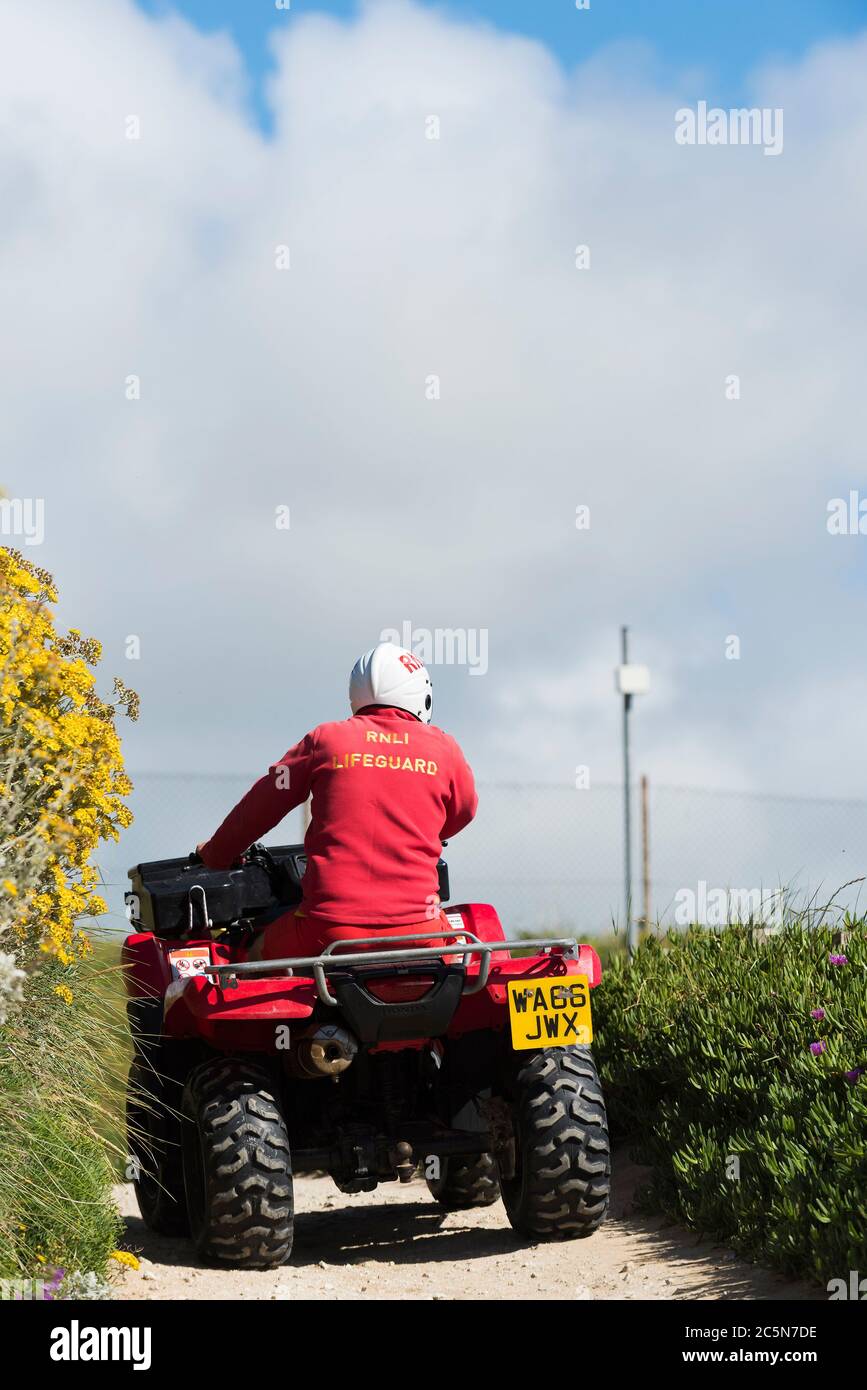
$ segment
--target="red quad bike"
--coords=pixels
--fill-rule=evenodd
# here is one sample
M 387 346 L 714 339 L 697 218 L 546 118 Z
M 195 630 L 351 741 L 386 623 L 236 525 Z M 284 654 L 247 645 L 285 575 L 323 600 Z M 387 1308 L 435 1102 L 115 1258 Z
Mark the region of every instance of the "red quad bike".
M 200 1256 L 248 1269 L 278 1266 L 289 1258 L 293 1240 L 293 1173 L 328 1172 L 342 1193 L 370 1192 L 382 1181 L 410 1182 L 419 1168 L 435 1201 L 447 1211 L 489 1205 L 502 1198 L 510 1225 L 533 1241 L 588 1236 L 602 1223 L 609 1203 L 610 1158 L 604 1101 L 591 1051 L 590 991 L 601 979 L 597 952 L 572 940 L 508 941 L 492 906 L 462 903 L 446 913 L 453 936 L 391 934 L 332 944 L 319 956 L 248 962 L 249 944 L 265 923 L 301 902 L 304 847 L 253 848 L 233 870 L 208 871 L 195 856 L 140 864 L 132 870 L 127 905 L 134 932 L 124 942 L 129 1017 L 135 1051 L 129 1079 L 128 1120 L 131 1167 L 142 1217 L 153 1231 L 190 1235 Z M 448 873 L 440 862 L 440 896 L 448 901 Z

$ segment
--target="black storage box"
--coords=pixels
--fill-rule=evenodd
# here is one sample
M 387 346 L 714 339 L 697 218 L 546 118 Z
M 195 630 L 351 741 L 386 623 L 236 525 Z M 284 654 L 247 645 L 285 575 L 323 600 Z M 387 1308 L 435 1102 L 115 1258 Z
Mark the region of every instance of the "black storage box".
M 290 910 L 301 902 L 301 880 L 307 864 L 303 845 L 269 847 L 270 865 L 256 858 L 240 867 L 216 871 L 186 857 L 142 863 L 128 870 L 132 890 L 125 895 L 132 923 L 159 936 L 176 937 L 205 930 L 210 926 L 224 926 L 241 918 L 255 919 L 266 913 L 278 913 L 280 909 Z
M 187 857 L 141 863 L 128 870 L 132 889 L 125 894 L 129 917 L 134 926 L 160 936 L 174 938 L 205 931 L 211 926 L 220 928 L 245 917 L 253 921 L 265 915 L 279 915 L 280 909 L 288 911 L 300 904 L 302 897 L 302 880 L 306 867 L 304 845 L 270 846 L 259 856 L 254 851 L 250 862 L 228 870 L 213 870 Z M 447 865 L 441 858 L 438 863 L 439 895 L 443 903 L 449 899 L 449 881 Z

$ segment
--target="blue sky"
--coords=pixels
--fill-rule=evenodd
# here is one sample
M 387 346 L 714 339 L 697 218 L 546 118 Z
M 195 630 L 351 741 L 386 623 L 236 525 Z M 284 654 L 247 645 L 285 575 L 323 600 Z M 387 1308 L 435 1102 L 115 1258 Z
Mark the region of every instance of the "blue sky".
M 466 19 L 481 19 L 503 29 L 542 40 L 570 68 L 603 46 L 622 40 L 641 40 L 654 46 L 662 73 L 700 69 L 708 89 L 700 94 L 725 105 L 746 95 L 745 80 L 750 70 L 763 60 L 777 56 L 796 57 L 821 39 L 845 36 L 867 27 L 867 0 L 681 0 L 590 0 L 590 10 L 576 10 L 574 0 L 454 0 L 449 4 L 436 3 L 428 6 Z M 271 0 L 137 0 L 141 8 L 154 15 L 174 8 L 206 33 L 228 29 L 243 52 L 251 75 L 254 105 L 262 125 L 269 125 L 261 82 L 270 65 L 268 38 L 270 30 L 292 24 L 306 14 L 318 12 L 349 20 L 359 9 L 358 0 L 291 0 L 290 10 L 278 10 Z
M 864 797 L 867 596 L 864 534 L 829 535 L 828 500 L 866 489 L 867 206 L 855 171 L 867 161 L 867 18 L 863 3 L 595 0 L 588 14 L 561 0 L 498 6 L 490 42 L 469 42 L 466 26 L 428 23 L 429 10 L 302 33 L 317 0 L 295 0 L 288 14 L 261 0 L 178 0 L 193 24 L 234 30 L 261 93 L 271 26 L 294 31 L 273 84 L 273 136 L 265 140 L 238 106 L 226 56 L 116 0 L 74 5 L 1 4 L 9 41 L 0 47 L 0 183 L 12 192 L 0 247 L 7 339 L 0 481 L 10 496 L 45 501 L 44 564 L 61 583 L 61 619 L 102 641 L 106 689 L 117 673 L 142 695 L 143 719 L 123 736 L 133 772 L 172 772 L 142 791 L 138 830 L 122 841 L 115 866 L 175 852 L 208 835 L 243 785 L 318 722 L 345 714 L 347 670 L 385 627 L 485 636 L 487 680 L 459 660 L 435 663 L 436 720 L 461 740 L 481 782 L 556 784 L 564 809 L 488 796 L 477 826 L 451 853 L 458 892 L 516 902 L 505 881 L 525 859 L 563 923 L 576 909 L 575 877 L 611 880 L 619 903 L 619 820 L 610 792 L 578 821 L 576 768 L 589 767 L 594 793 L 621 777 L 619 710 L 611 681 L 623 621 L 653 683 L 634 721 L 634 769 L 662 785 L 820 797 Z M 863 822 L 784 812 L 716 819 L 706 801 L 680 802 L 676 824 L 652 813 L 655 874 L 681 885 L 837 884 L 866 870 Z M 677 144 L 672 116 L 693 101 L 767 104 L 785 109 L 786 153 Z M 616 50 L 598 80 L 566 91 L 532 47 L 504 37 L 506 22 L 535 31 L 569 70 L 617 39 L 639 39 L 659 55 L 659 70 Z M 426 139 L 427 95 L 444 91 L 449 105 L 441 141 Z M 747 74 L 775 54 L 783 63 L 773 84 L 753 92 Z M 123 138 L 127 114 L 141 115 L 141 139 Z M 490 0 L 469 0 L 458 16 L 482 15 Z M 593 265 L 579 271 L 574 248 L 587 244 Z M 578 505 L 592 508 L 592 527 L 577 528 Z M 809 56 L 818 39 L 834 37 L 834 51 Z

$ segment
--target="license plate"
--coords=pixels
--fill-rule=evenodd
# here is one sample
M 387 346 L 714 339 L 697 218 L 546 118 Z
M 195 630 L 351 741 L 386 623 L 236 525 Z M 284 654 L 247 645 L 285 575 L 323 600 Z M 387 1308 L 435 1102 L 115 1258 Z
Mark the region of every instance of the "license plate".
M 508 981 L 512 1045 L 515 1050 L 545 1047 L 563 1047 L 573 1045 L 588 1045 L 592 1040 L 592 1027 L 589 985 L 586 975 L 570 975 L 542 979 Z

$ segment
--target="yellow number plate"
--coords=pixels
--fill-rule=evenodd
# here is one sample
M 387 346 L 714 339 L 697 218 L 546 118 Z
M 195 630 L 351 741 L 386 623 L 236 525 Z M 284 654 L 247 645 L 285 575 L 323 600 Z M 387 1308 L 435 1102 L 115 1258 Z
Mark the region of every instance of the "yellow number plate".
M 512 1045 L 515 1050 L 589 1044 L 592 1040 L 592 1027 L 589 984 L 586 975 L 570 975 L 542 979 L 508 981 Z

